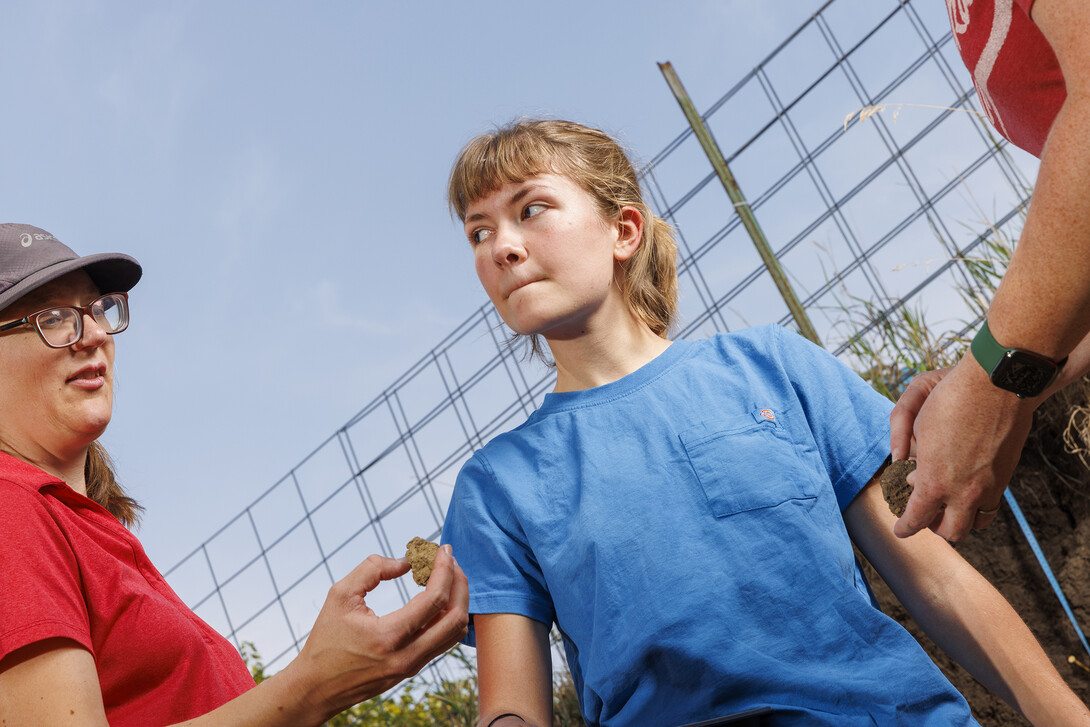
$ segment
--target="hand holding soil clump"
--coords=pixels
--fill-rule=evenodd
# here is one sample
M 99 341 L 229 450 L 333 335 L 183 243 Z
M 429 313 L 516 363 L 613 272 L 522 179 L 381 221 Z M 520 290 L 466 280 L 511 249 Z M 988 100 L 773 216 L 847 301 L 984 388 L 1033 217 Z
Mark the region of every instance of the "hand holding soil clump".
M 908 483 L 906 477 L 917 468 L 915 460 L 895 460 L 887 466 L 880 477 L 880 483 L 884 497 L 892 513 L 898 517 L 903 515 L 910 494 L 913 488 Z
M 437 544 L 415 536 L 407 545 L 406 557 L 410 561 L 414 582 L 421 586 L 426 586 L 434 567 L 435 558 L 439 547 Z

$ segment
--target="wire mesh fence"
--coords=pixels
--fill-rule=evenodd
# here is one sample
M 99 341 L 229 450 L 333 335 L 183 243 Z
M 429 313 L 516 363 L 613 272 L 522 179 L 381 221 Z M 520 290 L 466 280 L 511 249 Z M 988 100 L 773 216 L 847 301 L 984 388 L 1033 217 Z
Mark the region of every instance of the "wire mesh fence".
M 968 281 L 965 262 L 996 230 L 1014 234 L 1030 193 L 1034 162 L 996 137 L 975 106 L 975 93 L 959 59 L 942 4 L 936 0 L 830 0 L 702 113 L 825 346 L 850 363 L 851 337 L 871 335 L 871 323 L 849 313 L 861 301 L 873 312 L 892 314 L 903 305 L 920 306 L 943 324 L 967 313 L 955 289 Z M 254 642 L 273 672 L 300 649 L 329 587 L 370 553 L 403 556 L 405 543 L 416 535 L 437 540 L 458 469 L 471 454 L 496 434 L 519 424 L 541 401 L 552 380 L 550 371 L 506 344 L 507 331 L 489 303 L 484 305 L 260 496 L 166 573 L 169 582 L 199 615 L 237 644 Z M 764 323 L 795 325 L 692 132 L 686 129 L 641 167 L 644 187 L 657 213 L 675 225 L 679 238 L 680 338 L 693 338 Z M 400 607 L 415 590 L 410 580 L 402 579 L 369 595 L 369 604 L 380 613 Z M 664 83 L 663 103 L 672 104 Z

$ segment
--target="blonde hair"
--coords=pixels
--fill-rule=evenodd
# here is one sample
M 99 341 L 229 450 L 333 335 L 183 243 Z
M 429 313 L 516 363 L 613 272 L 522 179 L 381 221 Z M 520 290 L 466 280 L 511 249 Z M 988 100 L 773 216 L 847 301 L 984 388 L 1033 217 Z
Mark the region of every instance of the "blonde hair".
M 641 213 L 644 223 L 641 240 L 633 256 L 620 264 L 623 272 L 618 281 L 623 296 L 632 312 L 658 336 L 665 337 L 677 313 L 677 248 L 671 226 L 652 212 L 644 200 L 636 173 L 626 153 L 615 139 L 604 132 L 569 121 L 532 119 L 516 121 L 473 139 L 464 147 L 453 166 L 448 185 L 448 203 L 453 213 L 464 222 L 468 206 L 492 193 L 506 183 L 518 183 L 538 174 L 554 173 L 574 181 L 593 197 L 603 218 L 611 222 L 617 219 L 624 207 L 634 207 Z M 532 339 L 533 352 L 540 353 L 540 344 L 535 335 Z

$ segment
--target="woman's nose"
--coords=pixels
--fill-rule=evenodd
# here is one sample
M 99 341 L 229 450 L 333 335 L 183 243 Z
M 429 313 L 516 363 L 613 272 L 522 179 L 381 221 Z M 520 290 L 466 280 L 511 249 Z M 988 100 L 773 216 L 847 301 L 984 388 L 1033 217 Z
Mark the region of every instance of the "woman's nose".
M 81 337 L 72 347 L 78 350 L 96 348 L 102 345 L 105 341 L 108 335 L 103 327 L 90 314 L 84 313 L 82 321 L 83 325 L 83 329 Z

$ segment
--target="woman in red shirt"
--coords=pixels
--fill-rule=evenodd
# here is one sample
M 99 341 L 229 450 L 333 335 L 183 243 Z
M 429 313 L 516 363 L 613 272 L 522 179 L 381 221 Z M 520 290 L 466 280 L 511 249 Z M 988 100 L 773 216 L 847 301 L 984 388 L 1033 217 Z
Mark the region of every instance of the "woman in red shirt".
M 142 274 L 137 261 L 120 253 L 80 257 L 46 231 L 28 225 L 0 224 L 0 500 L 0 658 L 0 724 L 157 727 L 165 725 L 316 726 L 349 706 L 387 690 L 449 648 L 467 632 L 468 583 L 448 550 L 441 551 L 428 586 L 400 610 L 379 618 L 366 605 L 365 595 L 381 582 L 407 573 L 407 562 L 373 555 L 332 587 L 302 652 L 283 670 L 256 686 L 237 651 L 181 602 L 147 558 L 138 540 L 124 527 L 134 522 L 138 506 L 119 488 L 105 453 L 96 441 L 112 418 L 114 335 L 128 327 L 128 292 Z

